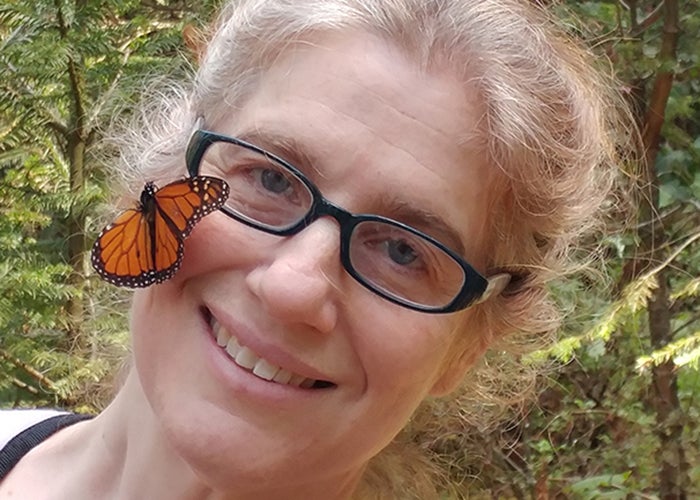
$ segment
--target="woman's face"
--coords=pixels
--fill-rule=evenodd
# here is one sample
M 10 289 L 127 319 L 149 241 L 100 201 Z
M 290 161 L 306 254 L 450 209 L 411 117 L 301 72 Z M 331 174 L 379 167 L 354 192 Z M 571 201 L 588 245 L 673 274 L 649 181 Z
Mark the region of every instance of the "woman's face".
M 444 391 L 468 366 L 445 365 L 456 334 L 474 337 L 466 359 L 475 360 L 483 349 L 483 332 L 469 329 L 470 311 L 445 315 L 423 314 L 392 304 L 359 285 L 342 267 L 339 255 L 338 222 L 325 216 L 292 237 L 278 237 L 257 231 L 217 212 L 203 219 L 186 242 L 184 264 L 173 280 L 138 292 L 134 299 L 132 322 L 136 368 L 146 397 L 172 445 L 200 476 L 217 488 L 235 488 L 240 492 L 273 485 L 286 492 L 299 485 L 352 484 L 368 460 L 395 436 L 424 397 Z M 357 36 L 329 38 L 285 51 L 242 107 L 206 127 L 220 133 L 244 138 L 285 158 L 300 168 L 330 201 L 352 212 L 379 214 L 403 221 L 439 238 L 451 232 L 470 263 L 483 271 L 491 176 L 484 153 L 476 141 L 481 104 L 446 72 L 421 73 L 404 56 L 374 37 Z M 251 351 L 235 362 L 214 338 L 220 329 Z M 315 380 L 326 381 L 318 387 L 307 387 Z M 278 367 L 277 380 L 266 380 Z M 256 374 L 241 365 L 256 365 Z

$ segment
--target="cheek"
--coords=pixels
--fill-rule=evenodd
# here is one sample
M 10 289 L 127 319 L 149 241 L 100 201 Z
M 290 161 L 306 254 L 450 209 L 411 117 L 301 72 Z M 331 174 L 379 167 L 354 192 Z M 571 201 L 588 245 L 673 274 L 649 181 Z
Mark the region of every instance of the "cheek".
M 195 227 L 190 235 L 185 241 L 183 262 L 179 271 L 171 281 L 182 282 L 192 277 L 207 273 L 215 270 L 234 267 L 244 271 L 248 271 L 261 262 L 261 257 L 265 255 L 265 248 L 276 241 L 277 237 L 267 234 L 244 225 L 220 212 L 216 212 L 207 216 Z
M 130 313 L 130 329 L 133 334 L 133 340 L 134 348 L 140 347 L 142 343 L 148 340 L 151 336 L 147 335 L 147 332 L 152 331 L 156 320 L 155 316 L 160 312 L 153 310 L 157 303 L 153 297 L 157 289 L 155 285 L 145 289 L 135 291 L 132 301 Z
M 152 382 L 158 369 L 157 355 L 159 341 L 158 337 L 161 330 L 156 327 L 158 313 L 153 310 L 153 303 L 152 296 L 155 288 L 149 288 L 136 291 L 132 301 L 130 327 L 132 338 L 132 346 L 134 365 L 143 389 L 156 385 Z
M 165 283 L 135 292 L 132 302 L 130 326 L 132 335 L 133 353 L 136 368 L 144 384 L 147 385 L 149 381 L 160 376 L 161 372 L 172 370 L 179 363 L 185 363 L 182 346 L 186 345 L 193 333 L 198 331 L 198 307 L 172 278 Z
M 408 322 L 405 317 L 386 323 L 375 323 L 368 332 L 375 338 L 366 338 L 356 346 L 367 377 L 367 385 L 364 400 L 371 403 L 371 408 L 365 408 L 364 416 L 369 419 L 366 425 L 373 429 L 374 435 L 390 439 L 400 431 L 420 404 L 431 392 L 443 371 L 443 364 L 449 350 L 450 330 L 444 327 L 436 328 L 430 321 L 424 322 L 414 317 Z
M 419 316 L 409 311 L 405 314 L 401 311 L 397 318 L 380 323 L 376 322 L 368 328 L 371 337 L 365 338 L 365 342 L 356 348 L 365 353 L 364 360 L 368 378 L 382 391 L 392 392 L 397 396 L 420 400 L 427 394 L 443 370 L 444 363 L 447 358 L 454 333 L 454 327 L 449 319 L 436 316 Z

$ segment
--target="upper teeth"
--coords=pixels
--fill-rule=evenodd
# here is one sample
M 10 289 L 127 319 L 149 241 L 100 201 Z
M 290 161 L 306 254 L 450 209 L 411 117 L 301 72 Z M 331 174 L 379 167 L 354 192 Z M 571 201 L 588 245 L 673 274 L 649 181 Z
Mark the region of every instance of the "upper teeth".
M 304 388 L 309 388 L 314 385 L 315 380 L 311 378 L 307 378 L 301 375 L 295 374 L 271 363 L 262 358 L 249 348 L 241 344 L 212 317 L 212 330 L 216 336 L 216 340 L 219 346 L 223 347 L 231 359 L 238 365 L 263 379 Z

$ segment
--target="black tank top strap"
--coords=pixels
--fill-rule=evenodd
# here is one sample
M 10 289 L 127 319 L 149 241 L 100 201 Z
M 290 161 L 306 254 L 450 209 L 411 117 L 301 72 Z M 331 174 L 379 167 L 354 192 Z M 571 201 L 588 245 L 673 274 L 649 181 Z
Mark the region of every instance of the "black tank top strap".
M 16 435 L 0 451 L 0 480 L 1 482 L 14 466 L 32 449 L 58 431 L 75 423 L 92 418 L 92 415 L 70 414 L 63 414 L 50 417 L 35 424 Z

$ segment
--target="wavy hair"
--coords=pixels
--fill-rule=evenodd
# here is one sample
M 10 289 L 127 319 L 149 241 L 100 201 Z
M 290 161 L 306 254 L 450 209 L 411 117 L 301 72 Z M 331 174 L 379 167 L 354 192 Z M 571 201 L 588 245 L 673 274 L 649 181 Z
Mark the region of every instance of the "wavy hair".
M 624 158 L 621 153 L 630 131 L 629 116 L 610 76 L 595 69 L 588 51 L 561 31 L 547 12 L 528 1 L 508 0 L 241 0 L 229 2 L 207 35 L 198 70 L 189 87 L 177 87 L 144 109 L 142 126 L 130 129 L 122 156 L 130 191 L 135 194 L 145 178 L 169 178 L 182 175 L 185 145 L 198 114 L 214 120 L 242 105 L 266 71 L 287 47 L 325 33 L 353 30 L 375 35 L 402 50 L 424 70 L 448 68 L 472 88 L 476 88 L 485 106 L 481 138 L 493 165 L 501 171 L 497 197 L 490 212 L 494 216 L 489 245 L 488 271 L 507 270 L 516 277 L 503 294 L 477 306 L 474 314 L 489 337 L 484 342 L 496 341 L 499 352 L 523 352 L 543 345 L 558 327 L 561 316 L 548 295 L 546 283 L 582 266 L 577 244 L 604 222 L 606 210 L 615 206 L 609 197 Z M 369 466 L 361 498 L 430 498 L 440 477 L 424 454 L 411 452 L 415 460 L 399 459 L 413 439 L 402 436 Z M 500 357 L 488 359 L 470 375 L 470 395 L 456 398 L 452 411 L 464 412 L 465 405 L 480 409 L 479 398 L 516 400 L 533 385 L 531 375 Z M 426 435 L 413 424 L 412 436 Z M 431 433 L 444 432 L 437 426 Z

